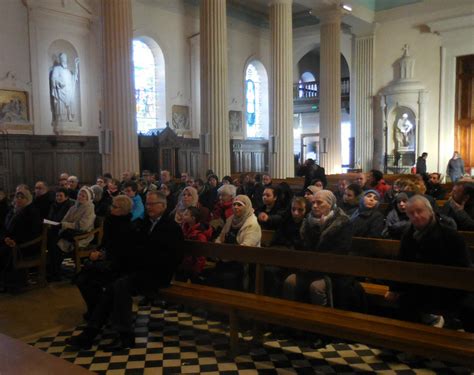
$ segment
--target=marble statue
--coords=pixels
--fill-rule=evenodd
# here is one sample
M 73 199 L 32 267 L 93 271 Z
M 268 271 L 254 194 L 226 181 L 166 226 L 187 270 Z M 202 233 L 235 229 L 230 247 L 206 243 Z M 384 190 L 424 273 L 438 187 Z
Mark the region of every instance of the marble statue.
M 74 111 L 76 96 L 76 84 L 78 80 L 79 68 L 79 58 L 75 58 L 75 70 L 73 73 L 68 67 L 67 54 L 63 52 L 59 54 L 59 64 L 55 64 L 52 68 L 50 75 L 50 84 L 53 119 L 53 122 L 73 122 L 75 117 Z
M 412 146 L 411 137 L 413 133 L 413 129 L 414 127 L 412 123 L 408 118 L 408 114 L 404 113 L 401 118 L 398 119 L 397 124 L 397 130 L 398 128 L 397 136 L 399 143 L 400 147 L 408 147 Z

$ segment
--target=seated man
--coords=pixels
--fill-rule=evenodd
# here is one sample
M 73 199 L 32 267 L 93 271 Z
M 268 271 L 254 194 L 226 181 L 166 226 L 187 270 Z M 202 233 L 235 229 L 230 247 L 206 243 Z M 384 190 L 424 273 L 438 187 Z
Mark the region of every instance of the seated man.
M 429 201 L 421 195 L 415 195 L 409 199 L 406 208 L 406 212 L 410 221 L 411 225 L 402 238 L 400 248 L 400 260 L 413 262 L 434 264 L 459 267 L 470 267 L 471 263 L 469 253 L 463 237 L 451 228 L 441 223 L 437 218 Z M 430 322 L 426 319 L 442 311 L 456 311 L 466 331 L 474 332 L 474 307 L 472 294 L 462 291 L 455 291 L 436 287 L 417 285 L 394 285 L 384 298 L 390 301 L 400 300 L 401 318 L 405 320 L 429 323 L 433 325 L 442 326 L 441 319 Z
M 430 195 L 431 196 L 436 200 L 440 200 L 444 199 L 446 193 L 440 182 L 441 180 L 441 174 L 436 172 L 429 174 L 428 188 L 426 194 Z
M 370 172 L 368 180 L 368 185 L 369 185 L 371 189 L 376 190 L 379 194 L 382 201 L 384 200 L 384 196 L 390 189 L 390 185 L 389 185 L 385 182 L 383 178 L 383 174 L 381 171 L 373 169 Z
M 459 231 L 474 231 L 474 183 L 458 182 L 453 187 L 451 197 L 441 210 L 441 213 L 453 219 L 457 225 Z
M 17 275 L 11 272 L 11 265 L 13 252 L 12 249 L 18 245 L 32 240 L 38 237 L 41 233 L 41 221 L 38 210 L 32 204 L 32 196 L 29 190 L 19 186 L 14 198 L 13 207 L 6 216 L 5 224 L 0 235 L 0 287 L 10 287 L 15 288 L 19 286 L 20 280 L 16 277 Z M 36 251 L 37 247 L 30 249 L 24 249 L 30 252 Z M 22 281 L 26 283 L 26 273 L 24 277 Z
M 102 349 L 112 351 L 134 346 L 134 337 L 132 329 L 133 316 L 132 311 L 132 296 L 134 292 L 146 294 L 168 286 L 176 269 L 182 260 L 182 248 L 183 234 L 178 224 L 165 213 L 167 201 L 165 195 L 157 191 L 152 191 L 147 193 L 146 206 L 147 215 L 144 220 L 136 235 L 135 248 L 129 251 L 135 254 L 130 265 L 132 269 L 129 273 L 118 278 L 106 287 L 98 303 L 91 316 L 87 326 L 81 334 L 70 339 L 70 343 L 73 347 L 85 349 L 91 347 L 94 339 L 99 333 L 109 317 L 119 336 L 110 344 Z

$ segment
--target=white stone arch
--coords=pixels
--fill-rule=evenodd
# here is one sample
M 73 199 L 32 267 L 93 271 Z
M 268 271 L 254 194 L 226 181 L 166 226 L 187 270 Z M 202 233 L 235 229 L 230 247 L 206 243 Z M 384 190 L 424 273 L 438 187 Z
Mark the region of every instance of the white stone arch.
M 165 55 L 161 47 L 154 38 L 144 34 L 135 34 L 134 39 L 142 42 L 149 47 L 153 55 L 155 63 L 155 82 L 157 118 L 156 128 L 165 128 L 166 125 L 167 113 L 166 79 L 166 66 Z
M 261 126 L 262 136 L 265 140 L 269 138 L 269 86 L 267 69 L 260 59 L 256 56 L 252 56 L 247 59 L 244 66 L 242 83 L 243 103 L 243 127 L 244 137 L 248 138 L 247 126 L 246 97 L 246 75 L 248 67 L 251 63 L 255 67 L 261 79 L 260 82 L 260 88 L 261 96 L 259 108 L 261 118 L 259 122 Z

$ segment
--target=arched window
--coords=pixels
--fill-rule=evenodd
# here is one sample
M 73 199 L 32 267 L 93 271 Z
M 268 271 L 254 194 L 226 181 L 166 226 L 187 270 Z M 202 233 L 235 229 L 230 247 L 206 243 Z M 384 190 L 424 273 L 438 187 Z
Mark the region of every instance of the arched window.
M 247 66 L 245 78 L 246 129 L 246 134 L 247 138 L 263 138 L 268 139 L 268 125 L 269 121 L 268 106 L 268 80 L 266 71 L 262 63 L 256 60 L 252 60 Z
M 133 41 L 133 53 L 134 71 L 135 89 L 137 133 L 145 133 L 158 128 L 164 128 L 166 124 L 165 85 L 164 61 L 163 54 L 160 48 L 152 39 L 144 37 Z

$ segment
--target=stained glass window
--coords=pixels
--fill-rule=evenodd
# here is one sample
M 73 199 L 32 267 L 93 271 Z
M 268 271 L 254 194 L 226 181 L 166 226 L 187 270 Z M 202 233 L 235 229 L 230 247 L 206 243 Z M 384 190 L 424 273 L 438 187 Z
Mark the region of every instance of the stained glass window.
M 157 100 L 156 88 L 155 61 L 152 51 L 147 44 L 139 40 L 133 40 L 133 56 L 134 68 L 135 88 L 136 110 L 137 132 L 142 133 L 146 133 L 150 130 L 157 128 L 157 110 L 156 106 Z
M 245 82 L 246 123 L 246 128 L 247 138 L 268 138 L 268 86 L 267 77 L 265 69 L 261 63 L 257 61 L 253 61 L 248 64 L 246 71 Z

